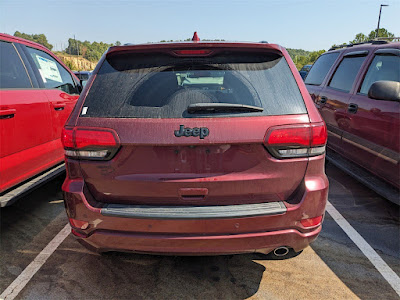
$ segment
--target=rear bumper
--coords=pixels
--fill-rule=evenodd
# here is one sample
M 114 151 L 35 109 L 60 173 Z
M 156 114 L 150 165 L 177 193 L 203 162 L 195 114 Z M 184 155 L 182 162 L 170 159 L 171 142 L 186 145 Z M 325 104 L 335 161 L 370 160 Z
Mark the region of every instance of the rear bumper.
M 114 250 L 121 251 L 132 251 L 140 253 L 165 254 L 176 255 L 208 255 L 231 254 L 260 252 L 261 253 L 268 253 L 280 246 L 286 246 L 295 250 L 299 251 L 307 247 L 310 243 L 316 239 L 321 230 L 321 226 L 319 226 L 311 232 L 305 233 L 301 233 L 294 229 L 281 230 L 268 232 L 239 234 L 233 235 L 199 236 L 163 235 L 142 234 L 127 232 L 99 231 L 83 239 L 75 230 L 71 231 L 77 236 L 81 243 L 91 249 L 101 252 Z
M 294 204 L 283 202 L 285 209 L 274 214 L 220 217 L 178 218 L 144 218 L 139 215 L 119 215 L 114 213 L 105 213 L 104 207 L 96 207 L 99 203 L 95 201 L 88 192 L 82 179 L 66 179 L 63 185 L 64 196 L 67 214 L 71 224 L 73 233 L 81 243 L 98 252 L 115 250 L 120 251 L 133 251 L 143 253 L 174 254 L 185 255 L 230 254 L 256 252 L 267 253 L 279 246 L 286 246 L 298 251 L 304 249 L 317 237 L 321 230 L 321 224 L 306 228 L 300 223 L 302 219 L 312 218 L 324 215 L 328 191 L 328 181 L 325 175 L 318 174 L 318 176 L 305 176 L 304 189 L 299 196 L 299 201 Z

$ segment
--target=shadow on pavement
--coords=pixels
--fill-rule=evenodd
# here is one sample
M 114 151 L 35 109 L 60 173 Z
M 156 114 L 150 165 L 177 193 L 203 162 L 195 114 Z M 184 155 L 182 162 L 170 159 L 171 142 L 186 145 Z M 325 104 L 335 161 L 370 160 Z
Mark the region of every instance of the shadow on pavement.
M 89 252 L 81 247 L 70 235 L 64 243 L 64 247 L 55 252 L 49 260 L 19 296 L 23 298 L 32 298 L 39 297 L 47 299 L 177 299 L 242 299 L 247 298 L 255 294 L 259 287 L 265 267 L 252 260 L 261 258 L 256 255 L 210 256 L 184 257 L 147 255 L 111 252 L 101 255 Z M 67 247 L 72 245 L 73 249 Z M 64 250 L 68 251 L 66 256 Z

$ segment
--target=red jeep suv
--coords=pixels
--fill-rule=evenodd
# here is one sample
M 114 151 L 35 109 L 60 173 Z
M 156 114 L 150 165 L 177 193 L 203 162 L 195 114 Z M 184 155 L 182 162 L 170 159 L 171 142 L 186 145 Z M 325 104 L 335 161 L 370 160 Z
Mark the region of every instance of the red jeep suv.
M 185 255 L 228 254 L 251 252 L 268 253 L 272 251 L 278 256 L 284 256 L 289 252 L 298 252 L 308 246 L 320 233 L 328 192 L 328 181 L 324 171 L 326 126 L 314 105 L 297 70 L 285 49 L 277 45 L 262 43 L 215 43 L 195 41 L 191 42 L 132 45 L 111 47 L 102 58 L 85 88 L 63 131 L 62 138 L 65 150 L 67 177 L 63 185 L 66 208 L 73 234 L 87 247 L 100 252 L 112 250 Z

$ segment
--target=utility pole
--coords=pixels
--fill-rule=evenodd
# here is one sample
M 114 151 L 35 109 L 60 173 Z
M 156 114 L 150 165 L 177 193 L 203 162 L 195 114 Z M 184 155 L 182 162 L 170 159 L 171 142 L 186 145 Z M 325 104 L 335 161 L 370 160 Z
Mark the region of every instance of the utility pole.
M 382 7 L 388 6 L 390 5 L 382 4 L 380 6 L 380 10 L 379 14 L 378 23 L 376 31 L 375 38 L 378 38 L 379 34 L 379 30 L 380 22 Z

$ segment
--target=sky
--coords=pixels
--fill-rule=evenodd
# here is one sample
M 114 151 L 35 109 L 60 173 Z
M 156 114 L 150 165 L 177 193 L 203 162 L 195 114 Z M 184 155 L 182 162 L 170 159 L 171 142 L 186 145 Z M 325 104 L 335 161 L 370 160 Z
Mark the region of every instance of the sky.
M 270 0 L 249 0 L 245 1 L 231 0 L 196 1 L 188 0 L 147 0 L 107 0 L 87 1 L 67 0 L 0 0 L 0 32 L 12 34 L 16 31 L 32 34 L 44 33 L 56 51 L 67 45 L 67 40 L 75 35 L 76 39 L 112 43 L 119 40 L 122 44 L 156 42 L 163 40 L 182 40 L 192 37 L 194 31 L 198 32 L 200 39 L 222 39 L 232 41 L 266 41 L 279 44 L 288 48 L 296 48 L 311 51 L 323 49 L 327 50 L 332 45 L 350 41 L 360 32 L 367 34 L 377 26 L 380 4 L 389 4 L 388 8 L 383 6 L 380 26 L 400 37 L 400 0 L 338 0 L 334 1 L 314 0 Z

